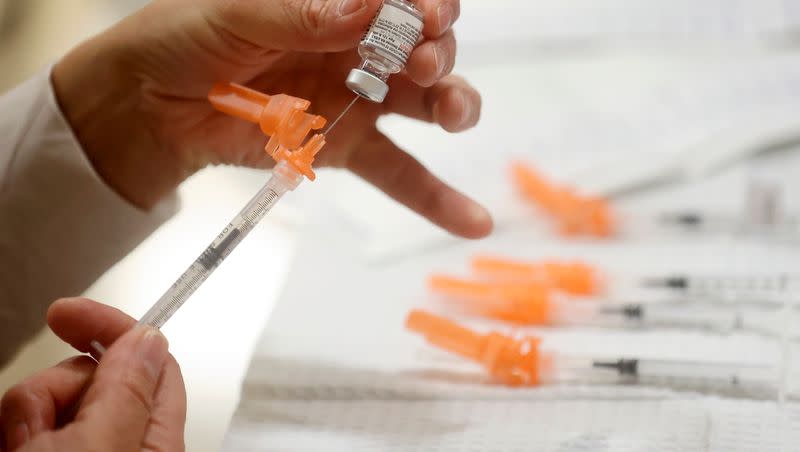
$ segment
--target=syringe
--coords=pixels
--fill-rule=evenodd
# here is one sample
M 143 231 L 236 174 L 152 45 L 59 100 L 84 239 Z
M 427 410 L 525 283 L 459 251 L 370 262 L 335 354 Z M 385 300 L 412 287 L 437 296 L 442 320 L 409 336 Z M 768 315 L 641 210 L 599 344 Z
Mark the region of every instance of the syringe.
M 711 233 L 724 233 L 736 235 L 764 235 L 773 237 L 790 239 L 800 237 L 800 222 L 797 218 L 791 217 L 783 218 L 774 222 L 762 223 L 752 221 L 745 217 L 720 213 L 686 211 L 661 214 L 656 220 L 660 225 L 680 227 L 688 231 Z
M 717 363 L 694 361 L 591 357 L 570 356 L 541 348 L 541 339 L 529 336 L 518 338 L 496 332 L 480 334 L 444 318 L 419 310 L 413 310 L 407 317 L 406 328 L 424 336 L 428 342 L 440 348 L 481 364 L 499 382 L 513 386 L 558 383 L 602 384 L 623 383 L 635 383 L 742 391 L 749 393 L 775 390 L 778 372 L 775 366 L 763 364 Z
M 575 312 L 572 325 L 636 328 L 678 328 L 703 330 L 724 334 L 735 332 L 746 332 L 779 338 L 784 332 L 782 326 L 783 321 L 781 311 L 776 309 L 745 309 L 739 306 L 724 306 L 680 301 L 678 302 L 656 302 L 615 305 L 572 303 L 569 308 Z M 795 331 L 791 331 L 789 338 L 794 340 L 799 337 Z M 800 318 L 793 314 L 795 323 L 800 322 Z
M 286 162 L 280 161 L 273 170 L 272 175 L 260 190 L 220 233 L 204 251 L 144 315 L 139 322 L 159 329 L 200 286 L 233 250 L 254 228 L 284 194 L 295 189 L 303 181 L 303 175 L 296 171 Z
M 747 193 L 744 212 L 738 214 L 718 212 L 694 211 L 673 212 L 664 214 L 659 217 L 659 222 L 663 224 L 677 226 L 690 230 L 700 232 L 706 232 L 727 233 L 737 235 L 746 234 L 766 236 L 781 238 L 795 238 L 800 237 L 800 220 L 795 216 L 788 215 L 784 210 L 784 204 L 781 198 L 781 187 L 773 182 L 751 181 L 747 188 Z
M 642 279 L 643 287 L 668 289 L 687 299 L 703 299 L 708 301 L 727 302 L 738 302 L 773 305 L 781 305 L 792 297 L 798 295 L 797 291 L 800 280 L 800 274 L 774 273 L 773 274 L 717 276 L 711 275 L 671 275 L 660 277 L 653 277 Z
M 656 289 L 665 289 L 674 292 L 679 300 L 711 302 L 733 302 L 744 304 L 780 305 L 800 293 L 800 274 L 784 273 L 768 273 L 744 275 L 696 275 L 680 274 L 640 278 L 604 272 L 596 267 L 579 261 L 547 260 L 530 262 L 495 256 L 477 255 L 472 258 L 471 267 L 475 275 L 492 282 L 516 282 L 542 285 L 577 296 L 597 296 L 608 290 L 611 284 L 627 287 L 635 285 Z
M 268 181 L 190 266 L 144 315 L 137 324 L 161 328 L 203 283 L 242 240 L 248 235 L 285 193 L 295 189 L 305 177 L 314 180 L 315 176 L 311 166 L 316 155 L 325 144 L 324 134 L 316 134 L 303 144 L 306 137 L 311 130 L 321 129 L 327 123 L 323 117 L 304 113 L 310 105 L 308 101 L 283 94 L 271 96 L 234 84 L 217 84 L 208 95 L 213 107 L 223 112 L 260 125 L 262 131 L 270 137 L 266 149 L 267 153 L 275 159 L 276 164 Z M 105 350 L 104 345 L 94 340 L 91 345 L 101 355 Z
M 493 282 L 475 281 L 441 275 L 431 275 L 428 284 L 431 290 L 445 297 L 445 301 L 469 313 L 522 325 L 563 326 L 586 326 L 628 328 L 682 328 L 706 330 L 721 333 L 744 331 L 767 335 L 781 335 L 779 310 L 746 310 L 739 306 L 727 306 L 681 301 L 673 302 L 617 303 L 602 299 L 578 298 L 556 292 L 547 285 L 538 283 Z

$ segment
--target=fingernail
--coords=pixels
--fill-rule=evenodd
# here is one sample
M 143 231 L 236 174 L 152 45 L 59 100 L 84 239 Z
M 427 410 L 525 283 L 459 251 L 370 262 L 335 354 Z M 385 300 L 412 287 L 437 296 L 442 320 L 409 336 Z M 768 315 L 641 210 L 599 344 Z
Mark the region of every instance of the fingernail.
M 453 14 L 452 8 L 449 3 L 442 3 L 437 10 L 437 14 L 440 32 L 444 32 L 450 28 L 452 20 Z
M 437 75 L 442 76 L 445 70 L 446 60 L 445 53 L 441 46 L 436 45 L 434 48 L 434 57 L 437 69 Z
M 23 422 L 19 422 L 14 429 L 13 438 L 12 436 L 11 444 L 8 445 L 10 450 L 13 450 L 25 444 L 29 439 L 30 435 L 28 426 Z
M 138 346 L 138 351 L 141 358 L 147 371 L 154 380 L 160 376 L 161 371 L 168 356 L 168 344 L 166 339 L 158 330 L 146 326 L 147 330 L 139 341 Z
M 462 107 L 462 111 L 460 120 L 459 125 L 463 126 L 468 123 L 472 115 L 472 105 L 467 96 L 463 91 L 459 91 L 460 100 Z
M 348 16 L 362 9 L 366 4 L 366 0 L 341 0 L 339 4 L 338 12 L 340 17 Z

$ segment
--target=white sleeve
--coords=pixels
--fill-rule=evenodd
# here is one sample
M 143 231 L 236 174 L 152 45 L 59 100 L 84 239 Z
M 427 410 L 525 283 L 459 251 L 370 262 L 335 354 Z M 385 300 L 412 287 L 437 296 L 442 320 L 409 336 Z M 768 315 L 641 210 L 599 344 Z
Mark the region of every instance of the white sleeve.
M 0 366 L 8 362 L 15 352 L 44 325 L 47 306 L 58 297 L 79 295 L 110 267 L 123 257 L 177 210 L 177 197 L 173 196 L 146 212 L 131 205 L 105 184 L 92 167 L 59 109 L 52 87 L 49 68 L 32 79 L 0 97 Z

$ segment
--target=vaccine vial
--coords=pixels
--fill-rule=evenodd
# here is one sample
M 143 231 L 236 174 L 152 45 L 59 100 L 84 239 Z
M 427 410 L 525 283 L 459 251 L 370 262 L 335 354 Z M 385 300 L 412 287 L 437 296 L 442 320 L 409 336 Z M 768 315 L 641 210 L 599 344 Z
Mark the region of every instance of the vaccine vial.
M 345 85 L 360 96 L 374 102 L 382 103 L 390 89 L 386 83 L 390 75 L 402 70 L 419 39 L 423 26 L 423 14 L 409 0 L 385 0 L 381 8 L 362 39 L 358 50 L 362 60 L 361 65 L 350 72 Z

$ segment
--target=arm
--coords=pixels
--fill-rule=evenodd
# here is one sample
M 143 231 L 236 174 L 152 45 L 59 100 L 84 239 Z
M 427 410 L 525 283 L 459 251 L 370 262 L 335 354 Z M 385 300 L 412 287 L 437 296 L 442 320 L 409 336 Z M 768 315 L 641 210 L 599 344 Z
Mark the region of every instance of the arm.
M 44 325 L 46 308 L 55 299 L 66 294 L 79 294 L 88 288 L 101 274 L 135 247 L 166 219 L 176 208 L 176 198 L 168 197 L 148 211 L 140 210 L 122 198 L 102 181 L 89 162 L 61 113 L 51 87 L 49 68 L 10 92 L 0 96 L 0 365 L 7 363 L 18 348 Z

